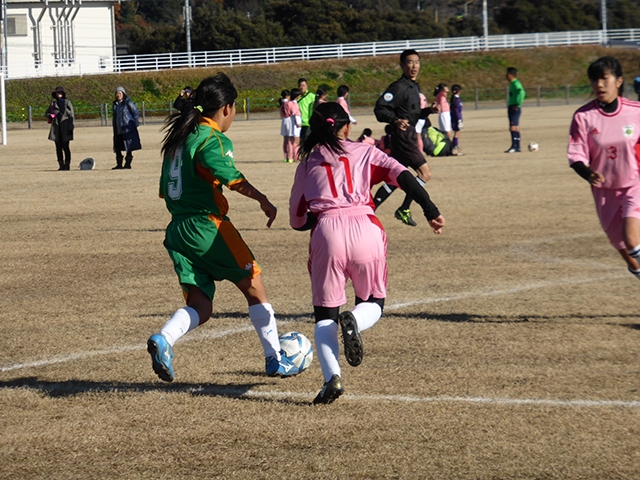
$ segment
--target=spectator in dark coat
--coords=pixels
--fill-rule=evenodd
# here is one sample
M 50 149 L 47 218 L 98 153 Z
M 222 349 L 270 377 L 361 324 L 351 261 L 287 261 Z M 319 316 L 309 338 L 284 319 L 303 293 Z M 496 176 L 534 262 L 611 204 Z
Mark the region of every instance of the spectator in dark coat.
M 115 93 L 115 99 L 113 103 L 113 146 L 116 157 L 116 166 L 112 169 L 130 169 L 133 157 L 132 152 L 142 148 L 138 131 L 139 119 L 139 112 L 136 106 L 127 95 L 124 87 L 117 87 Z M 121 155 L 124 150 L 126 156 Z M 125 162 L 123 167 L 123 159 Z
M 52 93 L 53 99 L 45 115 L 50 125 L 51 125 L 48 139 L 55 142 L 56 148 L 57 159 L 59 166 L 59 170 L 70 170 L 71 155 L 69 146 L 69 142 L 73 140 L 74 120 L 74 112 L 72 103 L 66 99 L 66 94 L 63 87 L 59 86 Z
M 180 93 L 177 97 L 172 106 L 179 111 L 182 112 L 187 109 L 193 108 L 193 97 L 192 99 L 193 92 L 191 86 L 186 86 Z

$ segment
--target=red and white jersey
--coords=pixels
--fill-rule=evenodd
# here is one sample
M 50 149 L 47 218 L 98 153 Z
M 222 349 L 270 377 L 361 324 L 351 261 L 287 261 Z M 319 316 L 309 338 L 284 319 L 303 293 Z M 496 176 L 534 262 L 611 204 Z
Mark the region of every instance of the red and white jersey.
M 313 151 L 306 161 L 301 162 L 297 168 L 290 199 L 290 223 L 293 228 L 301 228 L 306 222 L 308 209 L 317 215 L 329 210 L 356 208 L 369 206 L 373 215 L 372 186 L 384 182 L 394 186 L 398 186 L 396 179 L 406 168 L 376 147 L 353 141 L 340 141 L 346 153 L 336 154 L 322 146 Z
M 610 113 L 606 113 L 598 107 L 597 99 L 588 103 L 575 112 L 571 126 L 568 150 L 568 157 L 570 165 L 576 162 L 582 162 L 593 170 L 600 173 L 605 177 L 605 181 L 596 188 L 616 189 L 627 188 L 640 183 L 640 176 L 638 158 L 640 151 L 639 141 L 640 137 L 640 103 L 619 97 L 617 111 Z

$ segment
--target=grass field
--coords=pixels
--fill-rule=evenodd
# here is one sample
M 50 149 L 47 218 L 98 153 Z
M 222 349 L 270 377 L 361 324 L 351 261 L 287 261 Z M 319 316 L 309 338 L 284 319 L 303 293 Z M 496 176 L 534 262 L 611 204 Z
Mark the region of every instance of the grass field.
M 416 210 L 417 228 L 406 227 L 392 217 L 402 198 L 397 192 L 378 211 L 389 238 L 389 294 L 383 319 L 363 336 L 366 352 L 363 364 L 354 369 L 341 360 L 346 394 L 330 406 L 310 405 L 322 382 L 318 361 L 297 378 L 275 379 L 264 376 L 264 360 L 241 294 L 229 283 L 219 284 L 212 320 L 176 343 L 176 382 L 161 383 L 152 371 L 144 343 L 182 303 L 182 296 L 161 241 L 169 216 L 157 194 L 160 134 L 158 124 L 141 127 L 143 150 L 135 154 L 132 171 L 112 171 L 111 128 L 80 125 L 71 146 L 74 166 L 89 155 L 97 160 L 95 171 L 58 172 L 54 147 L 45 130 L 9 130 L 9 145 L 0 148 L 3 173 L 0 298 L 0 478 L 22 478 L 438 479 L 603 479 L 640 477 L 640 322 L 638 318 L 638 284 L 600 230 L 588 185 L 567 167 L 565 152 L 572 107 L 525 108 L 522 119 L 523 142 L 538 141 L 540 152 L 505 155 L 509 140 L 505 110 L 466 111 L 461 143 L 465 156 L 429 159 L 434 178 L 426 186 L 448 222 L 443 235 L 434 236 Z M 236 121 L 228 135 L 235 141 L 237 165 L 281 210 L 271 230 L 257 204 L 229 191 L 230 216 L 263 267 L 266 286 L 282 332 L 295 329 L 313 338 L 309 280 L 306 270 L 308 235 L 288 228 L 287 204 L 295 166 L 281 162 L 279 120 Z M 383 130 L 368 111 L 356 111 L 358 133 L 368 125 L 378 137 Z

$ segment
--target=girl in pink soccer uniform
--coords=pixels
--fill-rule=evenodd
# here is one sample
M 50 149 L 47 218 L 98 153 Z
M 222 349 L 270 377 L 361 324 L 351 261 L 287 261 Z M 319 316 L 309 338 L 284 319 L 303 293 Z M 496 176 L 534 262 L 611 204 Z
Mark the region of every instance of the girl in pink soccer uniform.
M 284 92 L 290 93 L 288 99 L 282 100 L 280 107 L 280 114 L 282 119 L 281 130 L 281 134 L 284 138 L 283 143 L 283 149 L 285 156 L 285 163 L 293 163 L 298 154 L 299 143 L 301 127 L 301 115 L 299 106 L 296 100 L 300 95 L 300 90 L 295 88 L 288 92 L 285 89 L 282 93 L 284 99 Z
M 336 101 L 345 111 L 349 118 L 351 124 L 357 124 L 357 120 L 351 115 L 349 105 L 347 101 L 347 97 L 349 94 L 349 87 L 346 85 L 340 85 L 337 90 L 337 95 L 338 97 Z
M 591 185 L 599 220 L 610 241 L 627 263 L 630 272 L 640 279 L 640 178 L 638 156 L 640 152 L 640 103 L 622 98 L 623 82 L 621 65 L 614 57 L 606 56 L 597 60 L 588 67 L 588 75 L 596 99 L 575 112 L 571 126 L 568 153 L 569 165 Z
M 301 163 L 297 169 L 290 199 L 290 224 L 295 230 L 311 230 L 308 267 L 311 279 L 315 321 L 314 340 L 325 383 L 313 403 L 331 403 L 343 393 L 339 360 L 338 324 L 342 330 L 345 357 L 350 365 L 357 366 L 362 360 L 364 352 L 360 333 L 374 325 L 381 316 L 386 294 L 387 272 L 385 231 L 374 213 L 371 189 L 373 185 L 384 181 L 407 191 L 421 206 L 435 233 L 440 233 L 446 222 L 425 191 L 406 168 L 374 146 L 347 140 L 351 127 L 348 114 L 338 103 L 330 102 L 317 106 L 310 120 L 310 135 L 300 149 Z M 347 279 L 351 279 L 356 296 L 355 309 L 339 314 L 339 308 L 346 303 L 345 287 Z

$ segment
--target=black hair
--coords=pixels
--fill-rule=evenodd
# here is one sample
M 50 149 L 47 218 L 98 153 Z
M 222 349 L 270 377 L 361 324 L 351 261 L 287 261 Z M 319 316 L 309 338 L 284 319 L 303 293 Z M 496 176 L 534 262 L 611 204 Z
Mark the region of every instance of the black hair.
M 507 74 L 508 74 L 514 75 L 512 76 L 517 77 L 517 69 L 513 67 L 510 67 L 506 69 Z
M 349 87 L 346 85 L 340 85 L 337 90 L 337 96 L 340 97 L 344 97 L 345 94 L 349 92 Z
M 394 126 L 389 124 L 388 123 L 385 127 L 385 134 L 387 135 L 391 135 L 394 131 Z
M 444 89 L 447 85 L 444 83 L 440 83 L 434 90 L 434 95 L 437 95 L 444 90 Z
M 417 51 L 413 49 L 407 49 L 402 52 L 400 56 L 400 63 L 404 64 L 406 61 L 407 57 L 411 55 L 416 55 L 419 59 L 419 55 Z
M 453 84 L 451 88 L 451 101 L 452 101 L 455 95 L 459 94 L 461 87 L 459 84 Z
M 349 117 L 343 108 L 338 104 L 334 102 L 327 102 L 318 105 L 313 112 L 309 121 L 310 133 L 302 145 L 299 151 L 299 156 L 300 160 L 306 160 L 314 149 L 319 145 L 324 146 L 336 154 L 344 153 L 344 149 L 340 143 L 340 139 L 336 136 L 337 132 L 350 122 Z
M 193 90 L 191 86 L 185 86 L 184 89 L 186 91 L 191 91 Z
M 290 96 L 290 91 L 285 89 L 283 89 L 280 96 L 279 103 L 281 106 L 285 98 Z
M 362 142 L 365 137 L 371 137 L 372 135 L 372 130 L 369 128 L 365 128 L 362 133 L 358 139 L 358 142 Z
M 308 83 L 306 78 L 302 77 L 303 78 L 299 78 L 298 81 L 298 85 L 303 82 Z
M 214 76 L 206 78 L 199 84 L 193 96 L 193 108 L 188 108 L 181 112 L 175 113 L 167 118 L 162 129 L 166 131 L 161 150 L 163 158 L 168 155 L 172 157 L 179 146 L 183 144 L 187 137 L 196 130 L 198 124 L 203 116 L 211 118 L 222 108 L 228 105 L 233 105 L 238 95 L 237 91 L 230 79 L 223 73 L 219 73 Z
M 318 87 L 318 89 L 316 91 L 316 97 L 314 101 L 313 108 L 315 108 L 320 102 L 321 97 L 327 94 L 326 90 L 324 88 L 320 87 Z
M 605 77 L 605 74 L 609 74 L 619 78 L 623 76 L 622 66 L 618 60 L 611 56 L 604 56 L 593 62 L 588 68 L 587 75 L 592 82 Z M 618 95 L 623 97 L 624 91 L 624 81 L 618 89 Z
M 301 90 L 297 88 L 293 88 L 290 92 L 290 99 L 291 101 L 295 100 L 302 94 Z

